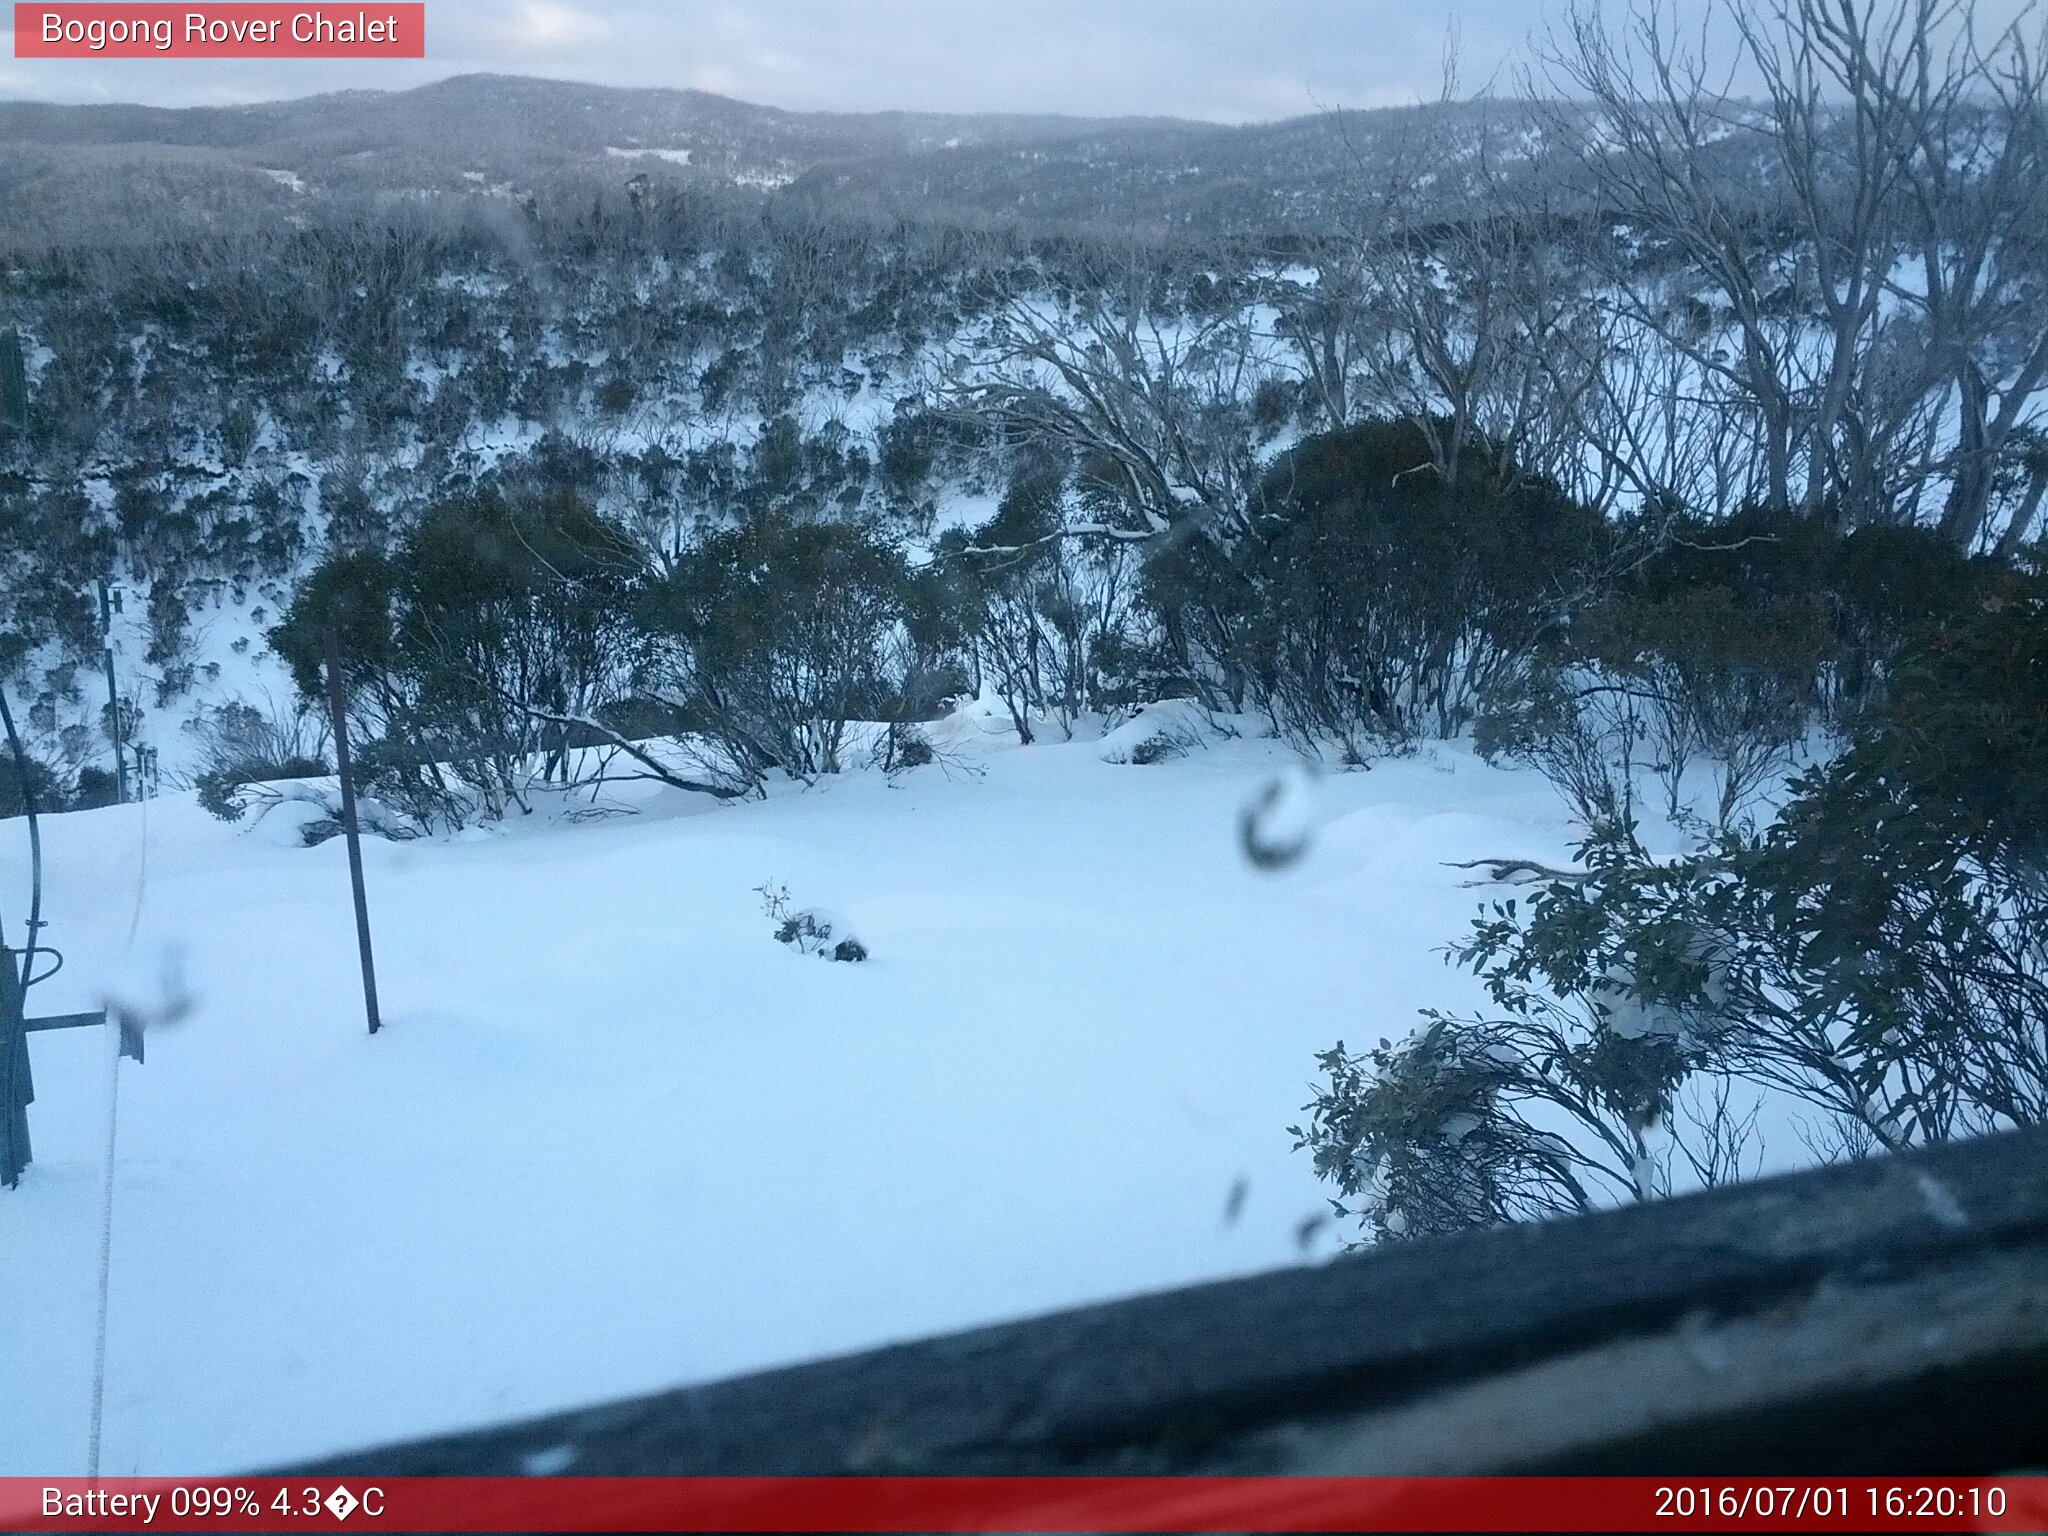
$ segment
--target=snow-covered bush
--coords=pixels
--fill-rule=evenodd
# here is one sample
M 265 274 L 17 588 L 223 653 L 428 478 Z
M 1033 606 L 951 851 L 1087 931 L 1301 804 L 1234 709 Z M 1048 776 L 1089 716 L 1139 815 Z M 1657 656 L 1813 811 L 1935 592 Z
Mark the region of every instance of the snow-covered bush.
M 792 907 L 787 889 L 770 881 L 755 889 L 762 898 L 763 911 L 773 923 L 775 941 L 792 947 L 799 953 L 844 963 L 859 963 L 869 958 L 869 952 L 844 917 L 827 909 L 817 908 L 796 909 Z
M 1205 744 L 1205 733 L 1212 723 L 1192 700 L 1168 700 L 1141 708 L 1128 719 L 1105 732 L 1099 753 L 1103 762 L 1120 765 L 1150 766 L 1186 756 L 1190 751 Z
M 915 725 L 905 722 L 893 721 L 888 723 L 878 741 L 875 762 L 885 773 L 894 773 L 917 767 L 928 766 L 936 760 L 936 751 L 929 737 Z
M 1184 740 L 1171 734 L 1160 733 L 1145 737 L 1130 749 L 1128 760 L 1131 765 L 1148 766 L 1185 756 L 1189 747 Z
M 1687 1049 L 1673 1036 L 1649 1035 L 1633 1039 L 1541 1002 L 1506 1018 L 1458 1020 L 1435 1014 L 1412 1037 L 1354 1056 L 1340 1043 L 1317 1058 L 1326 1079 L 1308 1107 L 1310 1120 L 1292 1132 L 1338 1192 L 1337 1214 L 1360 1219 L 1374 1237 L 1412 1237 L 1561 1214 L 1665 1192 L 1650 1138 L 1671 1112 L 1673 1094 L 1688 1070 Z

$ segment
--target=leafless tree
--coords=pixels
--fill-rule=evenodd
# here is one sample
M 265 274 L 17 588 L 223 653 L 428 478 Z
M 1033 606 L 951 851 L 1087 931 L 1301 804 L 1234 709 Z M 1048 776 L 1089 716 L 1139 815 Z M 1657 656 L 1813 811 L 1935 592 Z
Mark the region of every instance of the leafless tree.
M 1134 250 L 1114 258 L 1086 260 L 1075 278 L 1055 283 L 1041 272 L 1013 281 L 983 339 L 955 362 L 943 396 L 952 409 L 1048 447 L 1074 466 L 1081 491 L 1104 515 L 1067 531 L 1136 542 L 1203 531 L 1228 539 L 1240 534 L 1265 449 L 1281 424 L 1276 413 L 1260 419 L 1260 387 L 1283 377 L 1271 338 L 1259 331 L 1241 304 L 1225 303 L 1199 309 L 1180 300 L 1159 261 Z
M 1371 270 L 1377 243 L 1353 227 L 1340 235 L 1316 241 L 1294 270 L 1284 272 L 1274 279 L 1275 337 L 1284 347 L 1323 430 L 1337 430 L 1352 424 L 1362 396 L 1358 379 L 1375 322 L 1370 312 Z
M 1584 282 L 1583 223 L 1554 178 L 1532 174 L 1526 151 L 1533 117 L 1524 104 L 1454 100 L 1456 60 L 1446 63 L 1446 96 L 1404 127 L 1354 151 L 1356 168 L 1339 235 L 1312 246 L 1303 273 L 1283 272 L 1276 282 L 1277 334 L 1323 426 L 1338 429 L 1369 413 L 1413 423 L 1430 445 L 1429 470 L 1453 485 L 1468 468 L 1498 476 L 1519 468 L 1578 478 L 1571 417 L 1596 378 L 1597 316 Z
M 1757 501 L 1845 524 L 1913 517 L 1934 500 L 1948 535 L 1967 546 L 1984 534 L 1996 472 L 2030 427 L 2048 367 L 2048 329 L 2027 297 L 2040 285 L 2037 231 L 2048 217 L 2041 52 L 2018 21 L 1988 41 L 1977 36 L 1968 0 L 1726 0 L 1697 38 L 1683 34 L 1664 0 L 1640 0 L 1613 26 L 1591 4 L 1576 5 L 1549 46 L 1545 94 L 1572 98 L 1545 110 L 1548 131 L 1573 150 L 1600 209 L 1618 228 L 1600 290 L 1615 311 L 1611 323 L 1638 343 L 1589 396 L 1599 407 L 1589 442 L 1640 495 L 1650 486 L 1715 511 Z M 1714 461 L 1733 447 L 1756 462 L 1755 476 L 1729 478 Z M 1720 68 L 1709 64 L 1706 44 L 1717 27 L 1732 42 Z M 1712 423 L 1716 454 L 1697 454 L 1701 417 Z M 1759 91 L 1754 102 L 1733 95 L 1738 82 Z
M 2048 36 L 2025 15 L 1988 41 L 1976 37 L 1969 8 L 1920 2 L 1908 51 L 1913 67 L 1904 71 L 1864 71 L 1900 98 L 1897 111 L 1911 127 L 1898 155 L 1904 246 L 1916 277 L 1897 289 L 1898 299 L 1923 316 L 1929 360 L 1949 382 L 1957 421 L 1941 527 L 1960 543 L 1971 544 L 1986 527 L 1996 470 L 2010 451 L 2026 452 L 2039 428 L 2037 398 L 2048 377 L 2048 323 L 2042 319 L 2042 232 L 2048 225 Z M 2040 494 L 2013 520 L 2023 538 Z

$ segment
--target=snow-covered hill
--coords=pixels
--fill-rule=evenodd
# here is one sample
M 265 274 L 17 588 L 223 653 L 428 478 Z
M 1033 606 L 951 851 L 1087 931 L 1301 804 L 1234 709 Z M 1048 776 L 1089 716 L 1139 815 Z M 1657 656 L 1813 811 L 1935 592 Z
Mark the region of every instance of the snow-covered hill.
M 680 1383 L 1151 1288 L 1315 1259 L 1335 1249 L 1323 1192 L 1290 1137 L 1323 1047 L 1407 1032 L 1419 1007 L 1477 1001 L 1438 954 L 1476 905 L 1443 860 L 1506 853 L 1561 857 L 1567 837 L 1549 786 L 1443 749 L 1320 782 L 1312 852 L 1281 875 L 1257 873 L 1237 850 L 1238 810 L 1289 754 L 1270 741 L 1218 736 L 1163 764 L 1122 763 L 1136 734 L 1022 748 L 996 715 L 974 705 L 934 731 L 949 760 L 890 779 L 867 772 L 729 807 L 666 792 L 615 797 L 635 814 L 576 822 L 545 816 L 489 834 L 366 848 L 386 1031 L 364 1034 L 342 843 L 297 847 L 287 805 L 246 829 L 208 820 L 185 795 L 49 820 L 51 936 L 69 962 L 34 1002 L 52 1011 L 155 991 L 161 955 L 178 956 L 197 1007 L 121 1068 L 104 1472 L 233 1470 Z M 34 1039 L 36 1163 L 0 1209 L 0 1474 L 84 1469 L 108 1090 L 106 1040 L 76 1030 Z M 843 911 L 873 954 L 867 964 L 829 964 L 775 944 L 756 886 Z M 0 890 L 20 886 L 21 822 L 0 825 Z
M 1522 112 L 1499 104 L 1388 108 L 1239 126 L 1163 118 L 997 114 L 791 112 L 691 90 L 623 89 L 555 80 L 483 74 L 459 76 L 404 91 L 349 91 L 235 107 L 163 108 L 0 101 L 0 249 L 107 240 L 114 243 L 298 217 L 324 199 L 510 199 L 574 181 L 584 200 L 637 174 L 668 188 L 738 188 L 927 221 L 939 217 L 1244 232 L 1330 227 L 1365 166 L 1393 159 L 1404 144 L 1466 140 L 1478 122 Z

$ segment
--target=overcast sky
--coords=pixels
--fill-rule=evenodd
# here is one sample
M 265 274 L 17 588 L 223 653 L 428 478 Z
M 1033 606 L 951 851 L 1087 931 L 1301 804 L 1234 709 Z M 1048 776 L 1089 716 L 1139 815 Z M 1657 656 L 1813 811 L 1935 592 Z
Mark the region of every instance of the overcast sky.
M 1274 119 L 1329 108 L 1395 104 L 1438 95 L 1447 36 L 1456 34 L 1464 89 L 1507 78 L 1553 7 L 1552 0 L 429 0 L 426 61 L 127 61 L 13 59 L 9 6 L 0 9 L 0 97 L 163 104 L 234 103 L 358 87 L 395 88 L 469 71 L 520 73 L 619 85 L 692 87 L 791 109 L 1065 112 L 1090 115 L 1161 114 L 1229 121 Z M 2022 0 L 1978 0 L 1983 21 L 2010 17 Z M 1698 16 L 1710 0 L 1668 0 L 1683 13 Z

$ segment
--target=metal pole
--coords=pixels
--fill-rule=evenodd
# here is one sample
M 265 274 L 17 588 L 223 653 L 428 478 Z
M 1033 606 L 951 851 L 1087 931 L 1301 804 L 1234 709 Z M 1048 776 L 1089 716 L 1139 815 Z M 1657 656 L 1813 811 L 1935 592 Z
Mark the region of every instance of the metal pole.
M 31 763 L 16 728 L 4 689 L 0 687 L 0 720 L 17 769 L 30 850 L 31 890 L 20 969 L 20 990 L 24 996 L 37 979 L 34 969 L 42 920 L 43 869 L 39 817 L 32 776 Z
M 114 663 L 111 596 L 108 582 L 103 578 L 98 581 L 98 591 L 105 643 L 103 657 L 108 694 L 109 726 L 115 759 L 118 802 L 125 804 L 127 799 L 126 787 L 127 783 L 123 746 L 123 730 Z
M 15 1187 L 32 1156 L 26 1109 L 33 1096 L 28 1067 L 23 992 L 18 980 L 16 953 L 0 940 L 0 1186 Z
M 34 971 L 38 935 L 41 927 L 42 865 L 39 820 L 31 773 L 31 765 L 17 731 L 4 689 L 0 689 L 0 721 L 16 765 L 29 839 L 31 868 L 31 896 L 17 972 L 17 954 L 0 939 L 0 958 L 6 973 L 0 980 L 0 1049 L 6 1060 L 0 1067 L 0 1088 L 5 1090 L 0 1112 L 8 1121 L 0 1130 L 0 1181 L 13 1188 L 32 1155 L 25 1110 L 34 1097 L 26 1041 L 26 993 L 36 979 Z
M 38 924 L 40 865 L 32 790 L 26 762 L 13 731 L 11 714 L 6 715 L 9 739 L 13 747 L 35 856 L 36 891 L 25 931 L 26 954 L 17 973 L 15 954 L 0 935 L 0 963 L 7 973 L 0 980 L 0 1185 L 14 1188 L 31 1156 L 25 1107 L 33 1092 L 29 1086 L 25 1020 L 25 994 L 31 971 Z M 0 332 L 0 421 L 23 434 L 27 428 L 27 393 L 23 353 L 18 333 L 10 329 Z M 0 712 L 6 709 L 4 694 L 0 692 Z
M 374 1034 L 380 1029 L 380 1020 L 349 749 L 338 631 L 330 625 L 326 633 L 327 686 L 340 788 L 343 828 L 347 845 L 369 1033 Z

